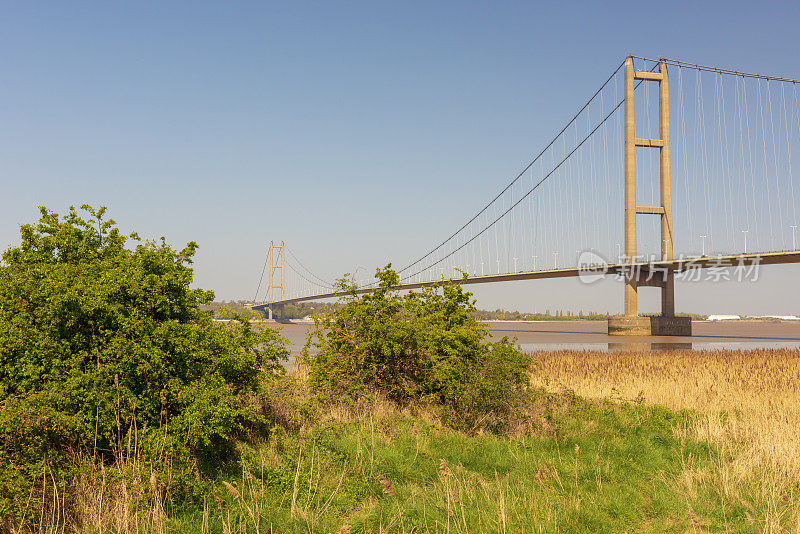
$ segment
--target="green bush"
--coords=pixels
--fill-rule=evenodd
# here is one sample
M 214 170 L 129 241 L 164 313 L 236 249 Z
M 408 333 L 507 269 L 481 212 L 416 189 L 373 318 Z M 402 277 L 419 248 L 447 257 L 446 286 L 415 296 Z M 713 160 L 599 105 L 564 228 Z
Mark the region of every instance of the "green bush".
M 502 430 L 527 389 L 530 357 L 517 350 L 507 338 L 494 343 L 486 342 L 487 329 L 474 318 L 474 299 L 457 283 L 446 283 L 401 295 L 396 289 L 399 281 L 398 275 L 389 266 L 376 272 L 379 284 L 375 291 L 359 297 L 350 291 L 339 306 L 318 318 L 317 327 L 307 343 L 304 360 L 309 369 L 309 383 L 312 389 L 329 400 L 354 400 L 377 393 L 401 405 L 427 399 L 441 407 L 444 419 L 457 428 L 468 430 L 479 428 Z M 311 357 L 308 349 L 313 345 L 319 352 Z M 342 281 L 341 288 L 346 291 L 346 282 Z
M 0 269 L 0 519 L 15 518 L 34 492 L 35 482 L 46 471 L 56 480 L 74 457 L 97 457 L 108 464 L 133 454 L 155 465 L 171 462 L 173 458 L 201 458 L 226 450 L 238 432 L 261 419 L 250 401 L 263 376 L 282 370 L 279 361 L 288 355 L 281 338 L 272 330 L 255 331 L 245 320 L 227 325 L 213 323 L 211 315 L 198 309 L 213 300 L 213 292 L 189 288 L 193 278 L 191 263 L 197 246 L 193 241 L 178 252 L 164 242 L 141 242 L 135 233 L 126 238 L 111 220 L 104 220 L 105 210 L 82 206 L 89 216 L 84 220 L 73 207 L 64 218 L 42 207 L 39 223 L 21 226 L 21 244 L 4 252 Z

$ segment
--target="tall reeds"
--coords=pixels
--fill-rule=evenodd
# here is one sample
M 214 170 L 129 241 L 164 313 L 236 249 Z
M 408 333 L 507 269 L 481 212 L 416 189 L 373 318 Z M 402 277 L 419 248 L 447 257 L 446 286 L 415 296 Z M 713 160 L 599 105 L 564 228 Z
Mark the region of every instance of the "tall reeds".
M 759 349 L 755 350 L 714 350 L 708 351 L 618 352 L 577 351 L 535 352 L 534 359 L 541 365 L 532 375 L 532 384 L 551 390 L 569 389 L 582 396 L 597 399 L 636 400 L 662 405 L 674 410 L 692 410 L 694 414 L 690 428 L 677 428 L 676 432 L 714 444 L 718 453 L 716 464 L 721 497 L 744 502 L 753 507 L 753 521 L 768 531 L 780 531 L 780 523 L 796 525 L 794 530 L 800 533 L 800 351 L 783 349 Z

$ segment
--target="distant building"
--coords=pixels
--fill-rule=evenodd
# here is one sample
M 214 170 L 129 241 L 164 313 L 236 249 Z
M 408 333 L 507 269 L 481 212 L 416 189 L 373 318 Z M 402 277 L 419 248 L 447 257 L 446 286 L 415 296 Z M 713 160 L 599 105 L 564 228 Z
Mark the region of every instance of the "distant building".
M 741 319 L 741 317 L 737 315 L 709 315 L 708 318 L 709 321 L 736 320 Z
M 800 320 L 800 317 L 792 315 L 764 315 L 760 316 L 748 316 L 748 318 L 757 319 L 767 319 L 788 320 L 793 321 Z

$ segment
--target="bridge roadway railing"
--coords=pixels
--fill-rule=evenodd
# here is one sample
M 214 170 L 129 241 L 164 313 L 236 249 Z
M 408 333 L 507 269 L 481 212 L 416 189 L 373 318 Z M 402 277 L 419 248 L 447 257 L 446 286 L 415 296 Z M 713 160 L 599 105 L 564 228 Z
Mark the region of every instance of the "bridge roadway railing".
M 738 266 L 745 267 L 780 264 L 800 263 L 800 251 L 775 252 L 676 258 L 672 260 L 623 263 L 613 264 L 598 264 L 559 269 L 529 271 L 514 273 L 469 276 L 463 279 L 439 280 L 398 284 L 394 289 L 401 290 L 417 289 L 450 283 L 456 283 L 465 285 L 527 280 L 560 278 L 584 276 L 591 277 L 609 275 L 634 276 L 643 280 L 642 285 L 647 285 L 644 279 L 649 279 L 669 270 L 679 273 L 689 269 L 699 269 L 729 267 L 734 268 Z M 331 292 L 286 299 L 252 306 L 252 309 L 263 311 L 270 307 L 293 303 L 318 300 L 369 293 L 375 290 L 375 285 L 343 292 Z

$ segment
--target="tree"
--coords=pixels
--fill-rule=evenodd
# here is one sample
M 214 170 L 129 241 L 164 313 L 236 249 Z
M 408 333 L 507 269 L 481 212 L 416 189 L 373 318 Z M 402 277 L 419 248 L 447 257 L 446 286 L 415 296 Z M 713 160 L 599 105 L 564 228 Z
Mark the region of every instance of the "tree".
M 85 218 L 73 207 L 64 218 L 42 207 L 38 223 L 21 226 L 21 244 L 4 252 L 0 269 L 0 517 L 13 513 L 14 496 L 25 500 L 26 483 L 43 470 L 63 467 L 68 456 L 87 455 L 111 461 L 134 451 L 156 463 L 171 455 L 203 455 L 227 445 L 237 432 L 260 418 L 248 402 L 262 377 L 282 370 L 278 361 L 288 355 L 281 338 L 273 330 L 255 331 L 244 321 L 231 325 L 215 324 L 210 315 L 198 308 L 214 299 L 211 291 L 190 288 L 193 279 L 192 260 L 198 245 L 191 241 L 179 252 L 163 240 L 142 242 L 135 233 L 125 237 L 111 219 L 105 219 L 106 209 L 82 206 Z
M 399 278 L 389 265 L 375 273 L 380 285 L 373 291 L 358 298 L 353 292 L 345 296 L 340 306 L 317 319 L 317 328 L 308 343 L 318 347 L 317 355 L 309 356 L 307 349 L 304 361 L 309 367 L 309 383 L 315 391 L 336 401 L 378 393 L 402 405 L 428 399 L 441 407 L 444 419 L 456 427 L 471 430 L 479 426 L 496 430 L 502 429 L 527 386 L 530 357 L 517 350 L 507 338 L 494 343 L 484 342 L 487 330 L 475 317 L 474 299 L 456 281 L 400 295 L 396 288 Z M 346 291 L 348 286 L 343 278 L 339 288 Z

